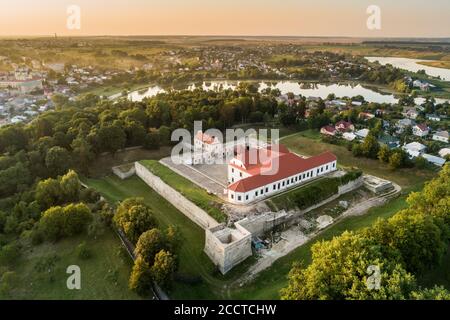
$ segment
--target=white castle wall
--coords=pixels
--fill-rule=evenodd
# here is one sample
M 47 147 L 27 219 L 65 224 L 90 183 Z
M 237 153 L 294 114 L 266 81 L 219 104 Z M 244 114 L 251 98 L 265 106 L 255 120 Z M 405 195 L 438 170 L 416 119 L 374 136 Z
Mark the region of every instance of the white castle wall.
M 218 222 L 204 211 L 167 184 L 160 178 L 152 173 L 144 166 L 138 162 L 135 163 L 136 175 L 139 177 L 154 190 L 168 201 L 191 220 L 205 230 L 219 225 Z

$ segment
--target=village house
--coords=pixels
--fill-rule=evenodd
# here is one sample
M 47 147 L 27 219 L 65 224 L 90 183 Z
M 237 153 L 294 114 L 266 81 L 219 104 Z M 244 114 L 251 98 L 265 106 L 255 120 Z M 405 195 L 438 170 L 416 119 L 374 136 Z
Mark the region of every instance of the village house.
M 441 117 L 439 115 L 433 114 L 428 114 L 427 113 L 426 118 L 431 121 L 439 122 L 441 121 Z
M 402 114 L 404 116 L 407 118 L 415 120 L 418 117 L 419 113 L 416 109 L 415 107 L 405 107 Z
M 394 149 L 400 147 L 400 140 L 390 135 L 384 134 L 378 140 L 379 144 L 387 146 L 390 149 Z
M 354 131 L 355 129 L 354 125 L 350 122 L 344 121 L 343 120 L 336 123 L 335 127 L 337 131 L 342 132 Z
M 439 152 L 439 156 L 443 158 L 444 158 L 450 155 L 450 148 L 442 148 Z
M 449 142 L 449 132 L 447 131 L 438 131 L 433 134 L 432 139 L 436 141 L 447 143 Z
M 425 124 L 418 124 L 414 126 L 413 126 L 412 130 L 414 135 L 420 137 L 424 137 L 428 135 L 429 133 L 429 129 L 427 125 Z
M 356 139 L 358 137 L 352 132 L 346 132 L 343 134 L 343 138 L 348 141 L 352 141 Z
M 413 143 L 406 144 L 403 148 L 408 154 L 411 159 L 418 157 L 424 154 L 427 148 L 426 147 L 426 146 L 420 143 L 416 142 L 411 142 Z
M 335 127 L 331 126 L 327 125 L 329 126 L 325 126 L 321 128 L 320 133 L 325 135 L 334 136 L 336 135 L 336 131 Z
M 428 154 L 423 154 L 422 157 L 430 163 L 431 163 L 437 166 L 442 167 L 446 162 L 446 160 L 442 158 Z
M 228 197 L 229 201 L 238 204 L 246 204 L 263 199 L 285 190 L 302 184 L 305 182 L 337 170 L 337 157 L 329 151 L 320 155 L 305 159 L 291 152 L 282 145 L 273 145 L 262 148 L 240 148 L 235 157 L 228 163 L 228 179 L 230 184 L 227 189 Z
M 399 120 L 396 125 L 397 131 L 397 133 L 403 133 L 407 127 L 411 127 L 416 124 L 415 123 L 413 120 L 406 118 Z
M 359 130 L 355 132 L 356 137 L 360 139 L 365 139 L 368 135 L 370 131 L 370 130 L 366 128 Z

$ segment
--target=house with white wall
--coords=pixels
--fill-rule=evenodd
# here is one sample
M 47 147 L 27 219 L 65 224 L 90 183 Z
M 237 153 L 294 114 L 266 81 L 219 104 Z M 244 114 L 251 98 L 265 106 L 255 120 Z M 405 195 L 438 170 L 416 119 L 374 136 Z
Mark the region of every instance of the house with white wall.
M 438 131 L 433 134 L 432 139 L 436 141 L 447 143 L 449 142 L 449 132 L 447 131 Z
M 429 129 L 427 125 L 425 124 L 416 124 L 412 129 L 412 131 L 415 136 L 424 137 L 428 135 L 429 133 Z
M 337 170 L 337 159 L 335 155 L 330 152 L 326 152 L 320 155 L 305 159 L 291 152 L 285 147 L 281 145 L 275 145 L 264 148 L 245 148 L 238 151 L 235 157 L 230 162 L 228 166 L 228 182 L 230 183 L 227 189 L 228 196 L 228 200 L 233 203 L 240 204 L 248 204 L 268 197 L 283 191 L 300 185 L 304 183 Z

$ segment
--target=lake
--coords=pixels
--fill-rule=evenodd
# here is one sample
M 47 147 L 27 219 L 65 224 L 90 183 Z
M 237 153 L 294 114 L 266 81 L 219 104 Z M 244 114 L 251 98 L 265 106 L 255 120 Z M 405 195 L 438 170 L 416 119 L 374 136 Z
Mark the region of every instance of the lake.
M 418 63 L 425 61 L 434 61 L 432 60 L 425 60 L 405 58 L 391 57 L 365 57 L 369 62 L 373 62 L 378 61 L 382 65 L 390 64 L 395 67 L 412 72 L 416 72 L 420 70 L 425 70 L 426 74 L 435 77 L 439 77 L 443 80 L 450 81 L 450 69 L 441 68 L 426 66 Z
M 318 97 L 325 99 L 329 94 L 333 93 L 337 98 L 348 97 L 352 97 L 360 95 L 364 97 L 366 101 L 378 103 L 397 103 L 398 99 L 392 94 L 385 94 L 363 86 L 359 84 L 338 84 L 300 83 L 293 81 L 264 81 L 258 83 L 260 92 L 269 87 L 275 89 L 279 89 L 282 94 L 286 94 L 290 92 L 307 97 Z M 193 90 L 199 87 L 206 91 L 214 90 L 216 91 L 228 89 L 235 89 L 239 82 L 227 81 L 208 81 L 199 86 L 192 84 L 187 87 L 188 90 Z M 141 101 L 147 97 L 152 97 L 160 93 L 167 92 L 161 86 L 152 86 L 147 89 L 131 92 L 127 97 L 133 101 Z M 421 98 L 417 98 L 415 103 L 420 104 L 426 99 Z M 448 100 L 443 99 L 435 99 L 439 104 Z

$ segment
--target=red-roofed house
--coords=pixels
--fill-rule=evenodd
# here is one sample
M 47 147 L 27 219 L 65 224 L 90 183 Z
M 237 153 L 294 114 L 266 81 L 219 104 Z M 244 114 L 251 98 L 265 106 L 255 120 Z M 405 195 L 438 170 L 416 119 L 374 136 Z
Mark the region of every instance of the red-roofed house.
M 427 125 L 425 124 L 416 124 L 412 129 L 413 133 L 415 136 L 424 137 L 428 135 L 429 133 L 429 129 Z
M 354 125 L 350 122 L 343 121 L 339 121 L 335 126 L 336 130 L 343 132 L 354 131 L 355 129 Z
M 239 153 L 230 162 L 228 166 L 228 177 L 230 185 L 228 187 L 228 198 L 230 202 L 241 204 L 247 204 L 267 197 L 285 190 L 299 185 L 316 177 L 324 175 L 333 171 L 337 170 L 337 159 L 335 155 L 329 152 L 306 159 L 302 158 L 291 152 L 283 146 L 279 145 L 274 145 L 267 148 L 251 149 L 247 149 Z
M 330 125 L 326 126 L 325 126 L 321 128 L 320 133 L 326 135 L 335 136 L 336 134 L 336 129 L 332 126 L 328 126 Z

